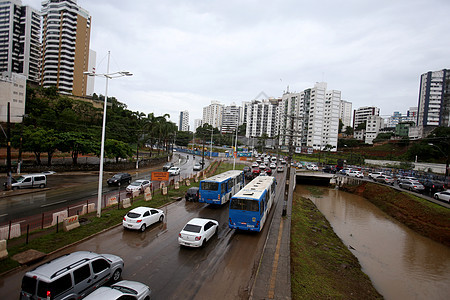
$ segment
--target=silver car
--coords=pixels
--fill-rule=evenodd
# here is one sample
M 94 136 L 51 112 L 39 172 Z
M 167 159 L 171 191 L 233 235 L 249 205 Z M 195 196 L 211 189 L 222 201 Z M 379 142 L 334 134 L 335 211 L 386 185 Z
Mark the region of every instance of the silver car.
M 90 294 L 84 299 L 89 300 L 111 300 L 128 299 L 145 300 L 149 300 L 151 296 L 151 292 L 150 288 L 146 285 L 139 282 L 133 281 L 124 280 L 114 284 L 109 287 L 101 287 Z

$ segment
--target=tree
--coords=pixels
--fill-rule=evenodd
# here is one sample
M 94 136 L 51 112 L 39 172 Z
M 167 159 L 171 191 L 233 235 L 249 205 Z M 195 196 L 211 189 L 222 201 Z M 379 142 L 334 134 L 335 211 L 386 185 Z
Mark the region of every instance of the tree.
M 352 127 L 350 126 L 346 126 L 344 133 L 347 135 L 353 135 L 354 131 Z
M 341 133 L 344 126 L 344 122 L 343 124 L 342 119 L 339 119 L 339 123 L 338 132 Z
M 365 122 L 358 124 L 354 131 L 358 131 L 367 129 L 366 128 L 366 125 L 367 121 L 363 121 Z
M 106 157 L 111 158 L 115 158 L 116 160 L 116 164 L 119 160 L 119 158 L 127 158 L 133 155 L 133 149 L 126 143 L 112 139 L 106 139 L 105 142 L 105 153 Z
M 379 142 L 381 141 L 390 140 L 393 135 L 394 137 L 394 133 L 392 132 L 382 132 L 384 133 L 379 133 L 373 141 L 373 143 Z
M 176 139 L 175 143 L 180 146 L 187 147 L 193 136 L 194 135 L 190 132 L 186 131 L 177 131 L 176 135 Z
M 76 165 L 78 157 L 81 153 L 83 155 L 86 154 L 93 153 L 100 154 L 100 146 L 98 142 L 93 142 L 94 139 L 92 135 L 88 133 L 76 132 L 65 132 L 59 134 L 59 138 L 58 149 L 63 152 L 71 152 L 72 162 L 73 160 L 73 165 Z

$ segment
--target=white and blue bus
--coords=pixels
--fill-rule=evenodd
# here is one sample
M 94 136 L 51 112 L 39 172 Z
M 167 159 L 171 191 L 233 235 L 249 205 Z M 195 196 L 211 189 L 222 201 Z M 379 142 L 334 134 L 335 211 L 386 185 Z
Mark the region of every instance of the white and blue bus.
M 274 202 L 276 187 L 276 178 L 269 176 L 258 176 L 248 184 L 239 192 L 232 197 L 229 206 L 229 227 L 232 229 L 236 229 L 252 231 L 261 231 L 268 217 L 271 208 Z
M 231 170 L 200 181 L 200 185 L 199 190 L 200 193 L 199 198 L 199 202 L 203 203 L 216 204 L 223 204 L 229 201 L 232 196 L 239 191 L 244 187 L 244 172 L 241 170 Z

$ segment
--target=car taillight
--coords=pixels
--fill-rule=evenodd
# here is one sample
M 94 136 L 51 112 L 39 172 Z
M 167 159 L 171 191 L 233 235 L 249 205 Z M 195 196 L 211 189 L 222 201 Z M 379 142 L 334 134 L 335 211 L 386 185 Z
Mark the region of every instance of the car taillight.
M 221 195 L 219 193 L 218 198 L 219 201 L 221 196 Z
M 229 218 L 229 224 L 232 224 L 231 218 Z
M 126 219 L 127 218 L 123 217 L 123 220 L 126 221 Z
M 50 299 L 51 297 L 51 292 L 49 291 L 47 291 L 46 296 L 47 294 L 47 299 Z
M 181 233 L 179 233 L 179 237 L 181 237 Z
M 142 219 L 140 219 L 135 222 L 138 223 L 142 222 Z
M 195 239 L 197 241 L 201 240 L 201 236 L 196 236 Z

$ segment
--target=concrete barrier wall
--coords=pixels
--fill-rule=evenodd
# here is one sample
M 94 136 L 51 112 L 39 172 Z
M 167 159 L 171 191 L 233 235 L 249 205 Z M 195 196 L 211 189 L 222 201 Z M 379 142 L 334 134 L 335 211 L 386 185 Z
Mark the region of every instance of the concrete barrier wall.
M 179 181 L 175 182 L 174 187 L 175 190 L 178 190 L 179 188 L 179 182 L 177 182 Z
M 0 239 L 0 260 L 1 260 L 8 257 L 7 247 L 7 243 L 6 240 L 2 239 L 1 241 Z
M 112 196 L 114 197 L 110 197 L 108 200 L 107 205 L 108 206 L 116 205 L 118 202 L 118 200 L 116 196 Z
M 124 198 L 121 204 L 122 209 L 123 208 L 127 208 L 131 207 L 131 203 L 130 198 Z
M 188 178 L 186 181 L 186 186 L 190 186 L 191 184 L 190 185 L 190 181 Z
M 65 232 L 69 231 L 78 227 L 80 227 L 78 215 L 74 215 L 76 216 L 69 217 L 64 219 L 63 224 L 63 231 Z
M 53 212 L 53 217 L 51 225 L 52 226 L 56 225 L 57 221 L 59 223 L 63 222 L 64 218 L 66 218 L 68 217 L 68 213 L 66 209 L 65 211 L 61 211 L 54 213 Z
M 82 215 L 93 212 L 97 209 L 96 208 L 95 203 L 91 203 L 87 205 L 83 205 L 83 208 L 81 213 L 79 214 Z
M 152 200 L 152 195 L 150 191 L 146 191 L 144 195 L 145 201 L 149 201 Z
M 168 191 L 168 188 L 167 187 L 163 187 L 161 191 L 162 191 L 162 195 L 167 195 Z
M 11 231 L 9 235 L 9 238 L 21 237 L 21 231 L 20 224 L 18 223 L 11 225 Z M 0 227 L 0 240 L 4 240 L 8 239 L 9 226 L 2 226 L 4 227 Z

